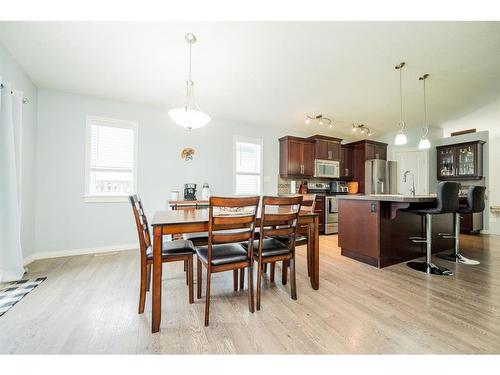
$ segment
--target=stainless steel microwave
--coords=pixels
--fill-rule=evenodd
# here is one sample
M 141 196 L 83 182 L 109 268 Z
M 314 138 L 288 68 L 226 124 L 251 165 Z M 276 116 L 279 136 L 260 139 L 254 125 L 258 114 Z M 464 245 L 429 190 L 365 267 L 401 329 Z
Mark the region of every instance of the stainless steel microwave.
M 316 159 L 315 162 L 314 177 L 327 178 L 339 178 L 340 174 L 340 168 L 339 161 L 324 160 Z

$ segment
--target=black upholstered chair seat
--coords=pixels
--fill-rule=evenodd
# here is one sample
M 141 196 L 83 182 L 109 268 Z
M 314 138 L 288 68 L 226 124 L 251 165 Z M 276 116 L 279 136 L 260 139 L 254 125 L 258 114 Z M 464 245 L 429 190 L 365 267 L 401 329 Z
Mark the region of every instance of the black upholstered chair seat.
M 288 254 L 290 251 L 288 247 L 283 243 L 279 241 L 274 238 L 265 238 L 263 242 L 262 252 L 262 256 L 265 257 Z M 258 256 L 259 239 L 253 242 L 253 248 L 254 256 Z M 242 243 L 242 245 L 246 250 L 248 247 L 248 243 Z
M 444 213 L 441 208 L 435 207 L 422 207 L 416 206 L 413 208 L 409 208 L 404 211 L 419 215 L 434 214 L 440 214 Z
M 175 255 L 185 255 L 194 254 L 195 250 L 194 246 L 192 242 L 188 240 L 179 240 L 171 241 L 164 238 L 162 249 L 162 257 L 165 257 Z M 153 249 L 151 245 L 147 250 L 146 253 L 148 259 L 153 259 Z
M 296 246 L 307 244 L 307 237 L 299 234 L 297 234 L 295 242 Z M 275 236 L 271 237 L 285 244 L 287 244 L 289 240 L 289 236 Z
M 243 261 L 248 260 L 248 256 L 247 251 L 240 244 L 236 243 L 230 243 L 226 244 L 222 244 L 212 245 L 212 255 L 211 264 L 215 266 Z M 208 262 L 208 246 L 203 246 L 195 249 L 197 254 L 204 262 Z
M 206 246 L 208 243 L 208 232 L 196 232 L 194 233 L 187 233 L 182 235 L 183 239 L 192 241 L 195 246 L 197 247 L 202 246 Z

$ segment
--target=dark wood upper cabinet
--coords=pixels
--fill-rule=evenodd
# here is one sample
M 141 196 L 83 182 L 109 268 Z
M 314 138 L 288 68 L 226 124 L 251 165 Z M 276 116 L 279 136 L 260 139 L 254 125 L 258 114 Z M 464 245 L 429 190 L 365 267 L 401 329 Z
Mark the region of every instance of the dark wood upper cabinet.
M 314 173 L 314 144 L 309 140 L 297 137 L 290 136 L 286 136 L 279 139 L 280 145 L 280 175 L 283 177 L 312 177 Z
M 341 145 L 340 148 L 340 178 L 352 178 L 353 176 L 353 150 L 350 146 Z
M 358 182 L 358 193 L 364 193 L 365 175 L 365 160 L 378 159 L 387 160 L 387 144 L 369 140 L 363 140 L 361 141 L 353 142 L 342 146 L 352 148 L 352 180 Z
M 342 140 L 338 138 L 331 137 L 319 135 L 314 136 L 307 138 L 314 143 L 314 159 L 340 161 L 340 143 Z
M 365 160 L 378 159 L 387 160 L 387 145 L 382 145 L 375 143 L 367 143 L 365 145 L 366 149 L 365 153 L 366 152 Z
M 484 141 L 475 141 L 471 142 L 441 146 L 436 146 L 437 156 L 437 180 L 462 180 L 481 179 L 483 176 L 483 147 Z
M 304 141 L 303 146 L 302 156 L 303 170 L 303 175 L 308 176 L 313 176 L 314 174 L 314 145 L 310 143 Z

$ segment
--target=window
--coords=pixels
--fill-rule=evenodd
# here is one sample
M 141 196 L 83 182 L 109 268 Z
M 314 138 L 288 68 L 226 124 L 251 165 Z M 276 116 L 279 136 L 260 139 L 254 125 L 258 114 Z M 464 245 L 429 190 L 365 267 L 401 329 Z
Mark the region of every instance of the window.
M 237 195 L 250 195 L 261 194 L 262 188 L 262 147 L 262 139 L 238 137 L 234 137 L 234 193 Z
M 86 135 L 85 200 L 87 202 L 126 202 L 128 195 L 135 193 L 136 189 L 137 145 L 137 123 L 133 122 L 88 116 L 87 120 Z

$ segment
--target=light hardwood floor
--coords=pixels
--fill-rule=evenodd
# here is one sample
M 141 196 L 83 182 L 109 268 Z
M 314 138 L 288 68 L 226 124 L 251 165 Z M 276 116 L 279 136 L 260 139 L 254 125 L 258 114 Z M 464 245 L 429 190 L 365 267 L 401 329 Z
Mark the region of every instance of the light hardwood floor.
M 148 292 L 145 314 L 137 315 L 138 291 L 138 252 L 127 252 L 69 257 L 36 261 L 29 266 L 29 277 L 48 276 L 47 280 L 0 318 L 0 353 L 215 353 L 230 354 L 257 353 L 273 354 L 284 353 L 320 354 L 389 353 L 500 353 L 500 237 L 484 236 L 463 236 L 462 241 L 465 255 L 481 261 L 479 266 L 456 265 L 436 259 L 436 263 L 446 265 L 456 273 L 451 277 L 429 276 L 413 271 L 402 264 L 380 270 L 341 256 L 337 244 L 337 236 L 322 236 L 320 240 L 320 290 L 312 290 L 307 280 L 304 248 L 298 248 L 297 302 L 290 299 L 289 286 L 282 286 L 278 267 L 275 286 L 266 279 L 263 291 L 261 312 L 248 313 L 246 290 L 233 293 L 232 272 L 213 275 L 210 327 L 203 327 L 204 300 L 196 300 L 194 305 L 188 305 L 188 292 L 181 263 L 165 265 L 162 324 L 160 333 L 151 335 L 151 300 Z

